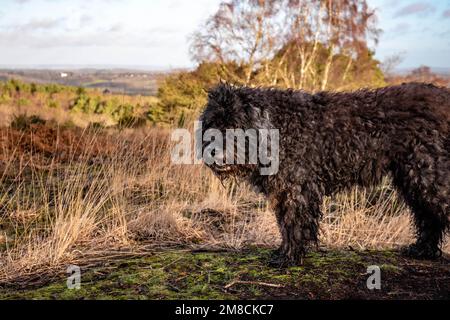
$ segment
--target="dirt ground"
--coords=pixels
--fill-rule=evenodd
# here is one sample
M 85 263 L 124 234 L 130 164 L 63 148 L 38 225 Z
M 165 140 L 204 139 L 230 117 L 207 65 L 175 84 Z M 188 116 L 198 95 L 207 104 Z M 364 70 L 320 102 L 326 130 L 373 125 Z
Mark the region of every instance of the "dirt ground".
M 138 258 L 112 260 L 93 266 L 81 266 L 81 289 L 68 289 L 64 267 L 59 276 L 47 277 L 45 282 L 38 285 L 12 283 L 0 285 L 0 299 L 450 299 L 450 261 L 448 256 L 438 261 L 423 261 L 407 259 L 395 251 L 320 251 L 309 254 L 302 266 L 279 269 L 269 267 L 268 263 L 271 250 L 256 248 L 242 251 L 203 252 L 179 249 L 152 252 Z M 368 274 L 366 269 L 372 265 L 379 266 L 381 271 L 381 289 L 368 290 L 367 285 Z

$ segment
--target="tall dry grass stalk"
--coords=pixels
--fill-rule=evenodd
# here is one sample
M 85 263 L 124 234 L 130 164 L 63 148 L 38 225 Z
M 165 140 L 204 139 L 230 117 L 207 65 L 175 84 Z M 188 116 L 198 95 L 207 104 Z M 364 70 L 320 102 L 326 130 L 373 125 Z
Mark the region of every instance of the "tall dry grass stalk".
M 107 254 L 117 248 L 127 248 L 128 252 L 144 246 L 186 245 L 212 248 L 223 247 L 239 249 L 248 245 L 276 246 L 280 240 L 274 217 L 264 198 L 253 193 L 247 185 L 230 182 L 225 187 L 204 167 L 197 165 L 173 165 L 170 160 L 169 132 L 153 129 L 116 132 L 98 135 L 87 132 L 81 133 L 89 142 L 81 154 L 72 154 L 67 161 L 61 162 L 56 155 L 44 164 L 38 164 L 32 149 L 28 157 L 10 150 L 3 162 L 1 178 L 2 194 L 0 198 L 1 224 L 7 227 L 2 232 L 3 248 L 0 252 L 0 281 L 11 281 L 14 277 L 81 259 L 94 252 Z M 357 189 L 326 199 L 323 205 L 324 218 L 321 227 L 321 242 L 328 247 L 391 248 L 412 242 L 413 234 L 408 212 L 386 179 L 382 185 L 372 190 Z M 100 139 L 105 153 L 94 152 L 93 147 Z

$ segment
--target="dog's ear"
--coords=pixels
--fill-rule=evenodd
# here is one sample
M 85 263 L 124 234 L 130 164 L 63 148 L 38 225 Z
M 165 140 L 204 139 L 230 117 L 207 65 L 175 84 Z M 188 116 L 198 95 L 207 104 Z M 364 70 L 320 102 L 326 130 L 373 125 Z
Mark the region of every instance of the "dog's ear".
M 214 105 L 217 108 L 223 109 L 225 111 L 232 111 L 237 109 L 239 105 L 239 100 L 238 96 L 236 92 L 236 88 L 229 84 L 221 81 L 218 85 L 208 91 L 208 97 L 209 103 Z

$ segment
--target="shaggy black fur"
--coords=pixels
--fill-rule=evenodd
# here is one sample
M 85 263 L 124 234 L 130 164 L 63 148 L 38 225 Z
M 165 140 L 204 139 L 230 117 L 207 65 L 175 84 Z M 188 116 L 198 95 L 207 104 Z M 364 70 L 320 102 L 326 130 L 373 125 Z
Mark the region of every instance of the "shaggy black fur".
M 200 119 L 203 123 L 203 130 L 214 128 L 221 130 L 229 128 L 278 128 L 280 132 L 280 167 L 278 173 L 272 176 L 260 176 L 257 165 L 210 166 L 213 171 L 222 178 L 232 174 L 244 178 L 267 196 L 274 208 L 282 237 L 282 241 L 277 262 L 283 265 L 300 263 L 309 245 L 317 243 L 321 204 L 323 197 L 355 185 L 370 186 L 378 184 L 384 175 L 391 174 L 394 184 L 413 212 L 417 233 L 417 242 L 408 248 L 407 253 L 418 258 L 437 258 L 440 254 L 440 246 L 445 234 L 450 228 L 450 93 L 448 89 L 436 87 L 428 84 L 410 83 L 378 89 L 339 93 L 323 92 L 312 94 L 302 91 L 237 87 L 226 84 L 220 84 L 209 92 L 208 104 Z

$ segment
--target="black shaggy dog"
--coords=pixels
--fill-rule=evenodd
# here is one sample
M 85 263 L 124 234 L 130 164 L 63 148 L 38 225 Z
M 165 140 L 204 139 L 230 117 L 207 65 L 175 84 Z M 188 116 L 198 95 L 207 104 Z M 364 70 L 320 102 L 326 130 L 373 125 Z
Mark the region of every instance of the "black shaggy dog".
M 207 106 L 200 118 L 204 131 L 211 128 L 222 130 L 234 128 L 248 129 L 279 128 L 279 171 L 274 175 L 262 176 L 259 170 L 260 165 L 223 165 L 213 164 L 209 167 L 222 179 L 231 175 L 246 179 L 261 192 L 267 196 L 274 209 L 282 237 L 281 247 L 277 250 L 273 262 L 278 265 L 300 264 L 308 248 L 317 242 L 321 205 L 323 197 L 355 185 L 370 186 L 380 183 L 383 176 L 390 174 L 394 184 L 413 212 L 417 235 L 417 242 L 406 249 L 405 253 L 418 258 L 429 259 L 440 257 L 440 248 L 444 235 L 450 228 L 450 91 L 427 84 L 412 83 L 372 90 L 362 90 L 341 93 L 323 92 L 312 94 L 303 91 L 237 87 L 222 83 L 209 92 Z

